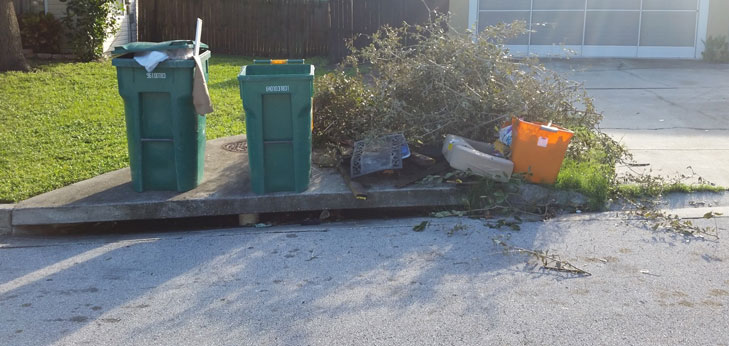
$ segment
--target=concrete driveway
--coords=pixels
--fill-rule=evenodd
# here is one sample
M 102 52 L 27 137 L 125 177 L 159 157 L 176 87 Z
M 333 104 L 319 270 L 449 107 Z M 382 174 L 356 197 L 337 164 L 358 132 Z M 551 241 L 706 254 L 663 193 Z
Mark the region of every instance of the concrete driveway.
M 549 60 L 544 63 L 552 69 L 562 72 L 570 79 L 583 82 L 589 93 L 594 99 L 598 110 L 605 113 L 601 126 L 604 131 L 627 146 L 634 155 L 636 162 L 650 165 L 645 167 L 629 167 L 638 172 L 647 171 L 669 177 L 676 177 L 681 174 L 691 175 L 693 170 L 696 175 L 721 186 L 729 186 L 729 121 L 729 64 L 710 64 L 699 61 L 612 59 L 574 59 L 570 60 Z M 621 171 L 625 172 L 630 169 L 622 166 Z

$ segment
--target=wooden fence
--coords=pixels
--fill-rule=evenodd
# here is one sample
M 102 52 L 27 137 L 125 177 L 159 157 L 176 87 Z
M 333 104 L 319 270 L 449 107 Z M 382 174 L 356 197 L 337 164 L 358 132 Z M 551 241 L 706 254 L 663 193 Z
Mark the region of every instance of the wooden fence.
M 448 10 L 448 0 L 159 0 L 139 0 L 138 27 L 140 41 L 161 41 L 175 39 L 193 39 L 196 18 L 201 17 L 204 22 L 202 39 L 215 53 L 268 57 L 295 58 L 317 56 L 327 56 L 333 61 L 339 61 L 346 53 L 345 40 L 359 33 L 368 34 L 372 33 L 383 24 L 397 25 L 405 21 L 409 23 L 421 23 L 429 17 L 426 6 L 443 11 Z

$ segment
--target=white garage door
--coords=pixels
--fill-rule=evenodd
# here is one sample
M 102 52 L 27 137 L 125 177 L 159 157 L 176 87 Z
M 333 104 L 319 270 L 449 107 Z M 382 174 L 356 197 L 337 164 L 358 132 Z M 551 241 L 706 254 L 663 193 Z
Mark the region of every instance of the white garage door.
M 509 23 L 519 19 L 525 21 L 533 32 L 508 42 L 513 54 L 534 54 L 542 56 L 565 55 L 567 50 L 578 56 L 591 57 L 648 57 L 671 58 L 700 58 L 706 33 L 709 0 L 471 0 L 471 8 L 479 14 L 470 18 L 478 24 L 479 29 L 502 22 Z

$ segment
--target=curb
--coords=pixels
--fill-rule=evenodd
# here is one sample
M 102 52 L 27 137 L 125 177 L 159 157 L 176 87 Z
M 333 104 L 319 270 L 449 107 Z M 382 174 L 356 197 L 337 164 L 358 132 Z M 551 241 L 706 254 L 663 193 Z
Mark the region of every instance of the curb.
M 551 206 L 549 207 L 580 209 L 585 208 L 589 202 L 587 197 L 578 192 L 567 190 L 558 190 L 533 184 L 524 184 L 519 187 L 519 192 L 508 199 L 510 203 L 525 209 L 529 211 L 540 207 Z
M 0 205 L 0 235 L 31 235 L 36 232 L 23 230 L 28 227 L 40 226 L 52 228 L 55 226 L 99 222 L 162 219 L 181 217 L 216 216 L 246 213 L 283 213 L 299 211 L 324 210 L 411 208 L 459 208 L 467 196 L 467 189 L 457 186 L 435 186 L 417 189 L 389 190 L 377 191 L 366 201 L 360 201 L 353 198 L 350 192 L 323 194 L 319 196 L 295 195 L 270 195 L 236 199 L 216 199 L 180 201 L 164 201 L 133 203 L 123 202 L 77 206 L 70 206 L 29 208 L 21 204 Z M 509 197 L 509 204 L 527 211 L 538 211 L 543 207 L 566 209 L 582 209 L 587 203 L 587 198 L 582 194 L 571 191 L 556 190 L 541 186 L 529 184 L 519 186 L 519 191 Z
M 0 204 L 0 236 L 6 235 L 10 235 L 12 232 L 12 213 L 15 208 L 16 204 Z
M 671 209 L 698 208 L 710 208 L 729 207 L 729 191 L 722 192 L 703 192 L 681 193 L 671 193 L 663 196 L 660 203 L 662 208 Z
M 671 193 L 655 198 L 656 208 L 663 210 L 698 209 L 700 208 L 711 209 L 723 209 L 729 206 L 729 191 L 721 192 L 692 192 L 688 193 L 678 192 Z M 636 208 L 632 204 L 623 200 L 619 200 L 607 207 L 605 211 L 616 211 L 631 210 Z
M 244 135 L 208 140 L 206 152 L 206 180 L 197 188 L 186 192 L 166 191 L 153 191 L 143 194 L 135 193 L 130 186 L 130 173 L 128 168 L 110 172 L 10 205 L 3 205 L 0 209 L 0 234 L 21 235 L 26 227 L 99 222 L 110 222 L 233 215 L 323 210 L 413 208 L 451 208 L 464 205 L 464 200 L 468 197 L 469 189 L 454 184 L 414 185 L 399 188 L 391 183 L 370 186 L 367 200 L 356 199 L 339 172 L 330 168 L 312 168 L 312 184 L 306 193 L 275 193 L 255 196 L 248 188 L 247 158 L 239 153 L 225 150 L 223 144 L 244 139 Z M 582 209 L 586 204 L 587 198 L 577 192 L 563 191 L 538 185 L 522 184 L 517 191 L 509 196 L 509 204 L 524 210 L 538 210 L 546 208 Z

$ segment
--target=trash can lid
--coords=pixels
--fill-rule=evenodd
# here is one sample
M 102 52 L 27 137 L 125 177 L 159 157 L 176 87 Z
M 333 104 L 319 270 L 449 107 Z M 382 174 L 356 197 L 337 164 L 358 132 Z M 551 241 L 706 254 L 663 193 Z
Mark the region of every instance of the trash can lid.
M 122 55 L 130 53 L 150 51 L 158 51 L 174 49 L 194 48 L 194 41 L 190 40 L 171 40 L 173 41 L 155 42 L 132 42 L 124 45 L 116 46 L 112 54 L 115 55 Z M 200 47 L 204 49 L 210 48 L 205 44 L 201 42 Z

